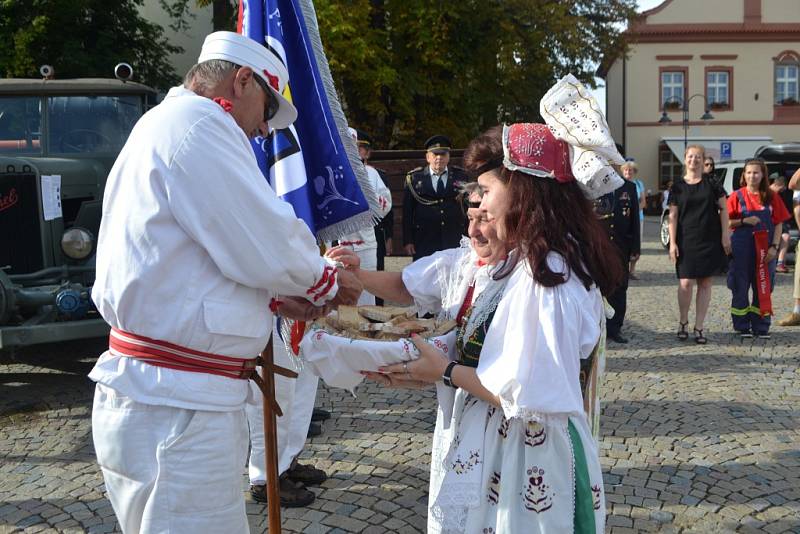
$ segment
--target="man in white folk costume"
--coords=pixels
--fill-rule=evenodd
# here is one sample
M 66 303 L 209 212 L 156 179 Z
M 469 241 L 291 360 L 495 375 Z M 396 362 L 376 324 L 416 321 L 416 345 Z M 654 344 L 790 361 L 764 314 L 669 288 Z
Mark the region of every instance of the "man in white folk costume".
M 312 419 L 319 378 L 304 366 L 296 379 L 275 376 L 276 398 L 283 411 L 283 416 L 277 419 L 278 468 L 280 485 L 279 491 L 282 507 L 300 507 L 310 505 L 315 499 L 315 494 L 305 487 L 319 484 L 327 480 L 327 473 L 308 464 L 301 464 L 296 460 L 304 447 Z M 261 398 L 257 397 L 256 402 L 247 404 L 246 412 L 250 433 L 250 452 L 248 460 L 248 468 L 251 495 L 256 501 L 266 502 L 266 484 L 265 441 L 263 429 L 263 409 Z M 377 267 L 377 242 L 374 229 L 370 227 L 344 236 L 339 244 L 351 247 L 360 258 L 362 268 L 375 271 Z M 365 165 L 380 207 L 379 216 L 384 217 L 392 208 L 391 193 L 374 167 Z M 286 367 L 291 366 L 290 358 L 284 343 L 279 339 L 273 343 L 276 364 Z M 358 300 L 358 304 L 375 304 L 375 297 L 364 290 Z M 360 143 L 357 131 L 349 127 L 349 132 L 355 142 Z
M 92 295 L 99 312 L 112 327 L 110 346 L 88 376 L 97 383 L 92 418 L 94 445 L 110 499 L 123 532 L 248 533 L 241 479 L 248 444 L 244 405 L 251 393 L 248 383 L 258 356 L 270 337 L 274 311 L 288 317 L 312 319 L 339 302 L 355 302 L 360 292 L 360 282 L 321 257 L 314 237 L 288 204 L 278 199 L 259 170 L 249 139 L 272 128 L 285 128 L 296 119 L 296 109 L 281 96 L 289 75 L 277 56 L 253 40 L 230 32 L 214 32 L 205 39 L 198 62 L 186 76 L 183 86 L 171 89 L 164 101 L 139 120 L 113 167 L 106 186 L 97 255 L 97 276 Z

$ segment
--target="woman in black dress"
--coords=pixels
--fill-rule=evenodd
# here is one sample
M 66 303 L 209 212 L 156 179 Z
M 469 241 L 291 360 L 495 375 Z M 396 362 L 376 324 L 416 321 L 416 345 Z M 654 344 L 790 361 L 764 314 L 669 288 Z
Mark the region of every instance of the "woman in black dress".
M 697 285 L 695 324 L 693 330 L 695 342 L 705 344 L 707 340 L 703 333 L 703 325 L 711 297 L 712 277 L 723 270 L 731 250 L 725 192 L 721 185 L 703 176 L 704 148 L 698 145 L 691 145 L 686 148 L 684 159 L 685 171 L 684 178 L 673 184 L 669 194 L 669 206 L 670 259 L 675 263 L 679 281 L 678 298 L 680 321 L 677 336 L 679 340 L 687 340 L 688 315 L 695 281 Z

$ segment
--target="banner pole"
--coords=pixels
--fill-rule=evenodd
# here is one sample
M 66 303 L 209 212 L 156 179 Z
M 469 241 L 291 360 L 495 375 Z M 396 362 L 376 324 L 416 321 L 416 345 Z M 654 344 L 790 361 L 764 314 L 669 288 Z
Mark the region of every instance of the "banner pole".
M 267 534 L 280 534 L 281 528 L 279 483 L 278 466 L 276 420 L 276 413 L 272 406 L 276 403 L 275 394 L 274 361 L 272 338 L 262 353 L 261 375 L 266 387 L 264 394 L 263 411 L 265 443 L 267 510 Z

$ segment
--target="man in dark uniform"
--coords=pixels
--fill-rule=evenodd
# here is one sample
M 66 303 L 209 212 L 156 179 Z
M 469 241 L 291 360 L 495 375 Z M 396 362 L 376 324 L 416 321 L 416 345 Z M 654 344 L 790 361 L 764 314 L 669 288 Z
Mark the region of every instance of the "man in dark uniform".
M 411 170 L 406 177 L 403 208 L 403 241 L 406 254 L 413 256 L 414 260 L 427 256 L 437 251 L 457 247 L 465 231 L 465 214 L 461 204 L 459 188 L 462 183 L 468 180 L 466 173 L 457 167 L 448 167 L 450 147 L 450 139 L 441 135 L 435 135 L 427 140 L 425 144 L 428 167 Z
M 389 210 L 387 214 L 374 227 L 375 236 L 377 244 L 377 271 L 384 271 L 384 257 L 392 254 L 392 239 L 394 223 L 393 210 Z M 357 144 L 360 158 L 366 166 L 371 167 L 369 161 L 372 151 L 372 138 L 365 132 L 361 130 L 357 130 Z M 388 180 L 385 172 L 379 169 L 375 169 L 385 185 L 389 188 Z
M 621 285 L 607 300 L 614 310 L 614 317 L 606 321 L 607 338 L 618 343 L 628 343 L 627 339 L 621 334 L 621 330 L 626 312 L 626 305 L 628 282 L 628 268 L 631 261 L 639 258 L 641 250 L 640 232 L 639 227 L 638 196 L 635 183 L 625 179 L 623 184 L 614 191 L 602 196 L 594 201 L 595 212 L 606 228 L 611 241 L 616 245 L 624 271 L 624 277 Z

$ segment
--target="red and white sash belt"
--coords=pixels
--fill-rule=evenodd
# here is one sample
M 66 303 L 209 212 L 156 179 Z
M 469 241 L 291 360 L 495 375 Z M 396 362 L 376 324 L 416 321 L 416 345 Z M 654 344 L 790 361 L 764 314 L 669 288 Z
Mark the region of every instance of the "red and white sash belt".
M 206 373 L 240 379 L 252 379 L 257 363 L 257 358 L 239 358 L 202 352 L 167 342 L 153 339 L 112 328 L 109 338 L 109 348 L 119 355 L 134 358 L 155 366 L 184 371 Z

